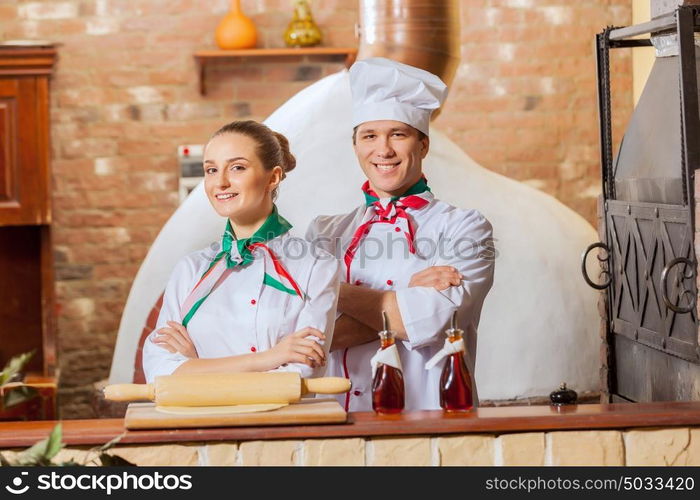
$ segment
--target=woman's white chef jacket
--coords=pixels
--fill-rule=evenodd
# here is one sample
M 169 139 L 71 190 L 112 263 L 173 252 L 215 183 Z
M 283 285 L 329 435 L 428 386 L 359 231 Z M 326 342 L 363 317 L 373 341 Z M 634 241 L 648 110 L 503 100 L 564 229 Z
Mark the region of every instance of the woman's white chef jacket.
M 397 219 L 397 224 L 375 223 L 360 243 L 351 266 L 351 282 L 374 289 L 395 291 L 401 316 L 408 336 L 408 341 L 397 341 L 405 383 L 405 410 L 439 409 L 439 382 L 443 361 L 427 371 L 423 365 L 444 345 L 444 334 L 454 309 L 458 308 L 458 326 L 463 330 L 466 349 L 465 361 L 471 373 L 474 401 L 478 402 L 474 375 L 477 327 L 484 299 L 493 282 L 495 251 L 493 245 L 491 224 L 477 211 L 460 209 L 433 198 L 425 208 L 406 210 L 414 223 L 416 254 L 409 254 L 403 219 Z M 352 383 L 349 400 L 349 411 L 371 411 L 371 372 L 370 359 L 378 350 L 379 340 L 330 353 L 327 376 L 350 376 Z M 348 214 L 318 217 L 312 221 L 306 236 L 307 240 L 335 255 L 342 262 L 344 254 L 356 230 L 368 217 L 365 211 L 374 209 L 363 205 Z M 454 286 L 442 291 L 424 287 L 407 287 L 412 275 L 430 266 L 453 265 L 464 277 L 461 286 Z M 338 399 L 342 406 L 347 399 L 341 394 Z M 380 199 L 384 207 L 389 199 Z M 343 263 L 343 281 L 346 267 Z
M 304 240 L 286 233 L 266 242 L 305 294 L 305 300 L 262 283 L 269 259 L 264 258 L 265 250 L 260 248 L 253 250 L 255 260 L 247 266 L 233 268 L 232 273 L 208 297 L 190 320 L 187 328 L 200 358 L 216 358 L 262 351 L 272 348 L 283 336 L 307 327 L 313 327 L 325 333 L 326 337 L 324 348 L 327 352 L 331 342 L 335 318 L 340 274 L 338 261 L 325 252 L 314 249 Z M 180 307 L 220 249 L 221 243 L 213 243 L 210 247 L 187 255 L 176 264 L 166 288 L 156 330 L 166 326 L 168 321 L 182 322 Z M 143 351 L 143 366 L 147 382 L 152 382 L 155 376 L 168 375 L 189 358 L 179 353 L 171 353 L 152 342 L 157 331 L 153 331 L 145 341 Z M 304 377 L 321 376 L 325 370 L 322 366 L 315 370 L 303 364 L 291 363 L 277 370 L 298 372 Z M 232 253 L 239 254 L 234 243 Z

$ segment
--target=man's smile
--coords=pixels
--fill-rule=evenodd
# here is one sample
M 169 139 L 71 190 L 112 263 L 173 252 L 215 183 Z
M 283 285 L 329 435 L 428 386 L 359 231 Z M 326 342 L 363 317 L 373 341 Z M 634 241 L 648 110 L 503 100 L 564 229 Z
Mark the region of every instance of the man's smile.
M 372 165 L 376 168 L 381 172 L 389 172 L 393 170 L 399 166 L 401 162 L 401 161 L 395 162 L 397 161 L 392 161 L 394 162 L 372 162 Z

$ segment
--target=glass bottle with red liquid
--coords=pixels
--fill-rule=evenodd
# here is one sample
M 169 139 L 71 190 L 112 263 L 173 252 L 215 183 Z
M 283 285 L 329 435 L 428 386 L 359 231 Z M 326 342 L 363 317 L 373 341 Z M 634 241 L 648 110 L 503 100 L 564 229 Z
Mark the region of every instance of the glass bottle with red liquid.
M 380 360 L 377 365 L 373 380 L 372 389 L 372 406 L 374 411 L 381 414 L 393 414 L 400 413 L 404 407 L 405 394 L 403 374 L 401 369 L 382 362 Z M 383 330 L 378 333 L 380 340 L 380 351 L 386 351 L 377 353 L 381 360 L 382 355 L 395 359 L 400 367 L 400 361 L 395 343 L 395 332 L 389 330 L 386 313 L 383 312 Z
M 452 315 L 450 328 L 445 332 L 450 343 L 456 348 L 456 352 L 452 352 L 446 357 L 440 380 L 440 406 L 447 412 L 459 412 L 468 411 L 473 408 L 472 385 L 470 374 L 464 358 L 464 351 L 463 330 L 456 327 L 456 320 L 457 310 Z

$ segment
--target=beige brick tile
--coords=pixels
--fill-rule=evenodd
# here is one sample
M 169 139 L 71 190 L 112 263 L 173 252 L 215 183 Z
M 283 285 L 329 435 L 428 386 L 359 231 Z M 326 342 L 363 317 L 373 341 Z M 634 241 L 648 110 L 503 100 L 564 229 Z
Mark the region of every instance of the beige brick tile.
M 298 441 L 283 440 L 275 441 L 249 441 L 240 443 L 239 448 L 243 465 L 254 465 L 283 466 L 296 465 L 298 453 Z
M 553 432 L 549 434 L 549 443 L 553 465 L 587 465 L 591 466 L 602 465 L 624 465 L 624 449 L 621 432 L 617 431 L 568 431 L 564 432 Z
M 430 438 L 426 437 L 420 437 L 418 438 L 382 438 L 372 439 L 370 445 L 373 452 L 369 458 L 368 465 L 385 465 L 412 466 L 431 465 L 431 451 Z
M 210 444 L 206 445 L 206 453 L 208 458 L 206 465 L 215 466 L 225 466 L 236 465 L 238 447 L 238 443 L 218 443 L 216 444 Z
M 140 466 L 175 466 L 198 465 L 198 445 L 192 444 L 185 445 L 167 445 L 145 446 L 125 446 L 112 449 L 108 453 L 120 456 L 130 462 Z
M 462 436 L 441 437 L 437 439 L 440 458 L 440 465 L 457 465 L 488 466 L 494 464 L 494 445 L 495 437 L 488 435 L 466 435 Z
M 500 436 L 500 440 L 503 460 L 503 465 L 508 466 L 521 466 L 528 465 L 535 466 L 544 465 L 545 451 L 545 433 L 518 433 L 516 434 L 508 434 Z
M 654 429 L 632 430 L 625 433 L 626 465 L 640 466 L 669 465 L 700 465 L 700 429 L 675 428 L 667 429 Z
M 365 465 L 365 440 L 362 438 L 350 438 L 346 439 L 316 439 L 304 441 L 304 465 L 331 465 L 356 466 Z

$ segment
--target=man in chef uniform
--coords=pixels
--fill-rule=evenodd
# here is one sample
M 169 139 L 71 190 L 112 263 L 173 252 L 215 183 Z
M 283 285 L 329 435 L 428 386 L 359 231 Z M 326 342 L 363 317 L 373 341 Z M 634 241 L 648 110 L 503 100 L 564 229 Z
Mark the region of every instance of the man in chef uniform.
M 426 370 L 425 363 L 443 348 L 451 316 L 457 309 L 457 326 L 464 330 L 465 360 L 472 376 L 474 403 L 478 402 L 474 374 L 477 328 L 483 302 L 493 282 L 494 260 L 491 225 L 477 210 L 458 208 L 436 199 L 422 170 L 422 162 L 429 150 L 429 124 L 431 113 L 445 101 L 447 88 L 440 78 L 424 70 L 383 58 L 371 58 L 356 62 L 350 69 L 353 115 L 353 142 L 358 161 L 367 179 L 357 197 L 365 201 L 352 212 L 341 215 L 316 217 L 307 231 L 307 240 L 337 256 L 343 266 L 337 316 L 327 375 L 349 377 L 353 385 L 350 393 L 337 397 L 348 411 L 372 411 L 372 359 L 379 347 L 377 332 L 382 329 L 382 311 L 386 312 L 390 329 L 394 330 L 405 384 L 405 410 L 439 409 L 439 381 L 443 363 Z

